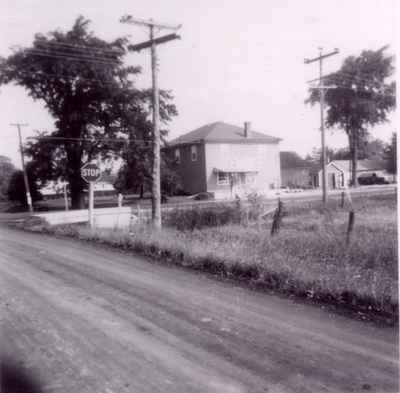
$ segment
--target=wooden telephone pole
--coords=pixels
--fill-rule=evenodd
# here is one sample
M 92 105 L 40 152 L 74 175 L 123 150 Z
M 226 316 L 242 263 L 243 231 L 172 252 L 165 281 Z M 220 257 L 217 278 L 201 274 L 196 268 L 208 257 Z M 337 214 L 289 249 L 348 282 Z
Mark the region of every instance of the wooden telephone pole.
M 159 94 L 157 68 L 157 54 L 156 49 L 158 44 L 164 43 L 181 37 L 175 33 L 155 38 L 155 29 L 161 30 L 163 29 L 177 31 L 182 25 L 174 26 L 167 24 L 156 23 L 152 20 L 145 20 L 134 18 L 128 15 L 121 18 L 121 22 L 135 25 L 146 26 L 149 30 L 149 36 L 150 40 L 134 45 L 127 47 L 131 51 L 138 51 L 151 47 L 152 86 L 153 122 L 153 155 L 152 178 L 152 222 L 154 227 L 161 228 L 161 196 L 160 161 L 160 141 L 159 118 Z
M 21 160 L 25 189 L 27 202 L 29 209 L 30 212 L 33 212 L 33 206 L 32 199 L 29 186 L 28 178 L 25 165 L 24 153 L 22 141 L 21 131 L 21 127 L 25 127 L 29 125 L 28 124 L 16 123 L 12 123 L 11 126 L 13 126 L 17 127 L 19 138 L 19 144 L 20 148 Z
M 318 61 L 319 63 L 319 86 L 314 88 L 320 90 L 320 106 L 321 136 L 322 158 L 322 174 L 323 204 L 325 205 L 327 201 L 327 184 L 326 161 L 326 147 L 325 138 L 324 115 L 324 102 L 325 90 L 331 88 L 324 86 L 323 81 L 323 74 L 322 61 L 326 58 L 334 55 L 339 53 L 339 49 L 335 49 L 332 52 L 325 54 L 322 53 L 322 48 L 319 48 L 319 56 L 315 58 L 311 59 L 304 59 L 304 64 L 309 64 Z

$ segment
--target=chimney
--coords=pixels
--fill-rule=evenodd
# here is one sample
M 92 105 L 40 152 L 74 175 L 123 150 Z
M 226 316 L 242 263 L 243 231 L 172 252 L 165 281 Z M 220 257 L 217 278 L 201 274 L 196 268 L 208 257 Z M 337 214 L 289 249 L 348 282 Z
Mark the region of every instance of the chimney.
M 245 122 L 244 123 L 244 137 L 247 138 L 249 137 L 249 135 L 251 127 L 251 123 L 247 121 Z

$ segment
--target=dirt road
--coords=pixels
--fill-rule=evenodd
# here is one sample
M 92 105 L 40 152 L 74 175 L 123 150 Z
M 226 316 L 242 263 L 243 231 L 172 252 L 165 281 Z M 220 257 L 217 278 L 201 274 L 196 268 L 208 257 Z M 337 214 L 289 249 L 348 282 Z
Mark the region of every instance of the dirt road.
M 13 372 L 25 373 L 36 380 L 42 392 L 85 392 L 89 393 L 114 392 L 205 392 L 209 393 L 270 392 L 398 392 L 397 353 L 397 330 L 388 327 L 382 328 L 328 313 L 318 308 L 216 281 L 204 275 L 175 267 L 164 266 L 118 252 L 66 239 L 61 239 L 0 228 L 0 309 L 2 321 L 2 338 L 1 345 L 4 377 L 10 381 Z

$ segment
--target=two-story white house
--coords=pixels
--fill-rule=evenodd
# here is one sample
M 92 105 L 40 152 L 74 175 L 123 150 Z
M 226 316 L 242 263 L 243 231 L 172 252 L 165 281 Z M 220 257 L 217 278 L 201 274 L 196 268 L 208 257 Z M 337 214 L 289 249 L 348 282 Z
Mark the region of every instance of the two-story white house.
M 268 190 L 280 187 L 281 180 L 280 169 L 279 144 L 281 139 L 251 130 L 249 121 L 245 123 L 243 128 L 221 122 L 216 122 L 204 126 L 181 136 L 170 142 L 166 148 L 167 153 L 174 156 L 177 166 L 177 170 L 182 180 L 182 185 L 185 192 L 192 194 L 203 192 L 212 192 L 217 199 L 224 198 L 231 198 L 236 195 L 243 196 L 252 192 L 263 194 L 268 192 Z

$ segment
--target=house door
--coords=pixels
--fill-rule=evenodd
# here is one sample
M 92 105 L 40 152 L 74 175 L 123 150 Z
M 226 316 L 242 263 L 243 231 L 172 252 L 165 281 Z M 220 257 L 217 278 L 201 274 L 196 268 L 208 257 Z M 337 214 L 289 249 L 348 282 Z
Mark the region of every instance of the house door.
M 336 189 L 336 177 L 335 173 L 330 173 L 329 175 L 329 179 L 328 184 L 329 182 L 329 188 L 334 189 Z
M 344 181 L 344 175 L 345 174 L 341 173 L 339 178 L 340 180 L 339 179 L 340 185 L 340 187 L 344 187 L 345 186 Z
M 319 187 L 319 179 L 318 175 L 313 175 L 312 178 L 312 186 L 315 188 Z

